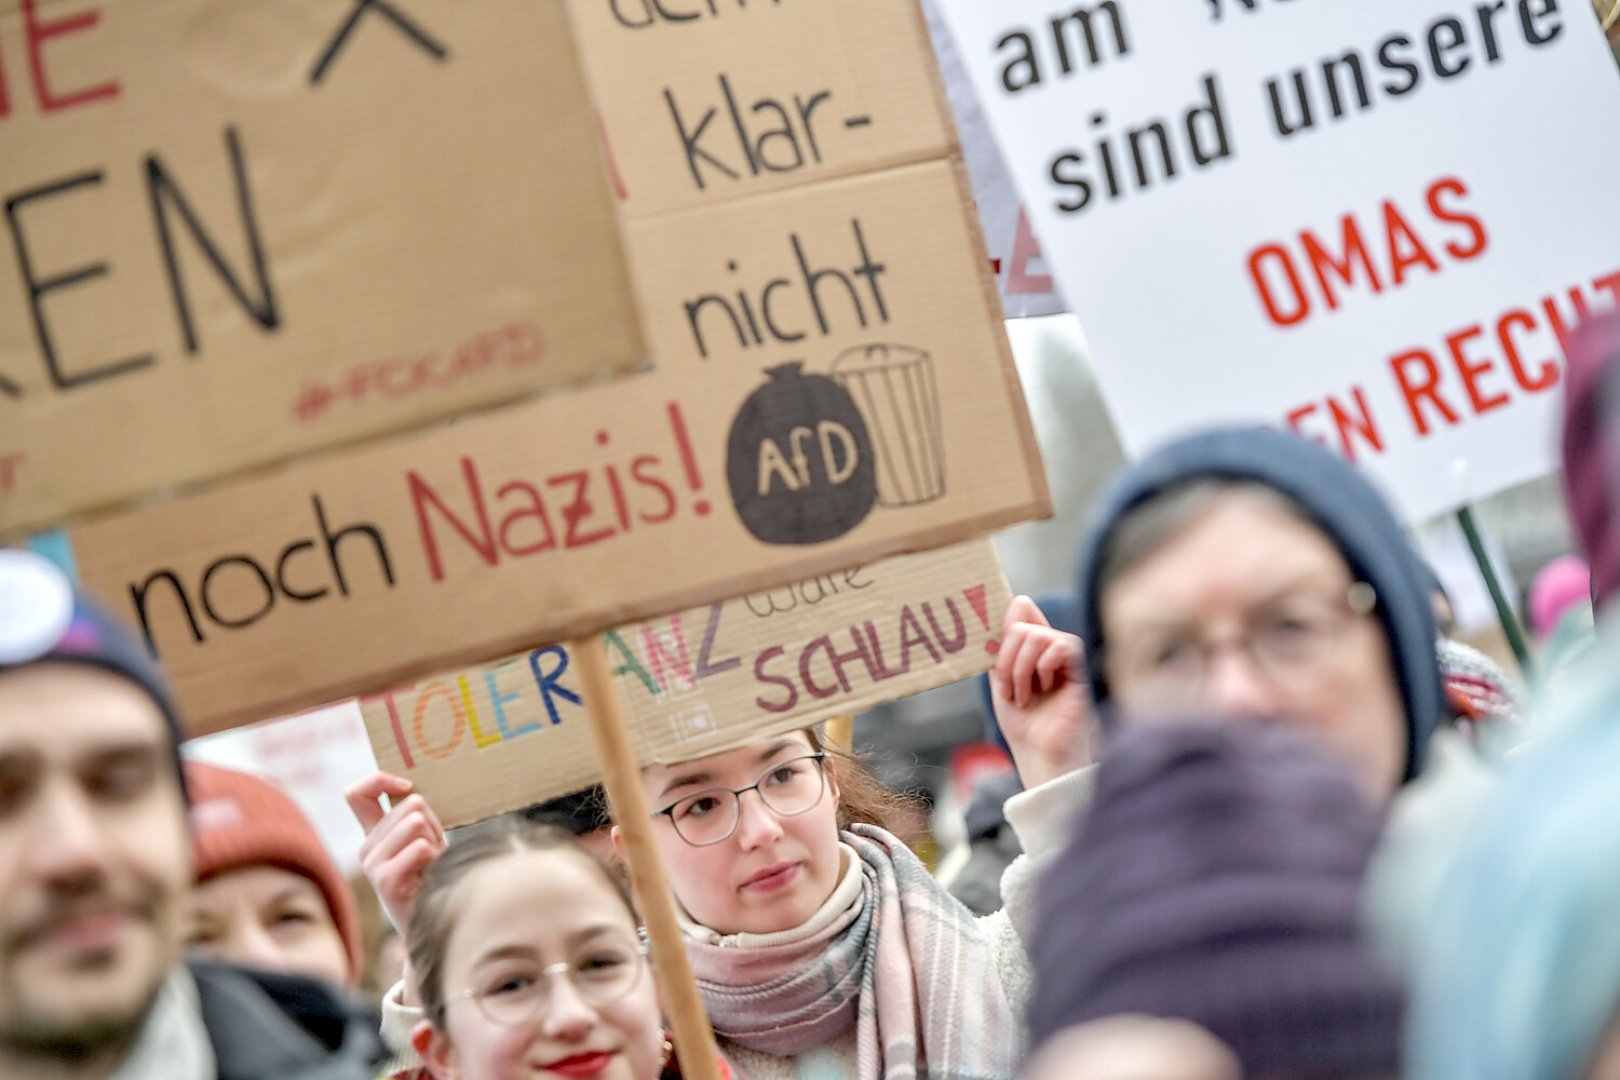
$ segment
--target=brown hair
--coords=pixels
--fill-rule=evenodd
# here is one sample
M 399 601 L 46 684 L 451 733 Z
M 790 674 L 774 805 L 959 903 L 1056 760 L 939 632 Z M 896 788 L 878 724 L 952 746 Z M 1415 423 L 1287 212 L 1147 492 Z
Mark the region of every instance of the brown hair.
M 526 852 L 559 852 L 572 854 L 591 865 L 623 903 L 634 925 L 639 923 L 630 894 L 624 883 L 565 831 L 555 826 L 530 821 L 516 813 L 491 820 L 462 834 L 426 871 L 414 902 L 407 935 L 407 953 L 425 1017 L 436 1027 L 444 1031 L 447 1001 L 442 983 L 446 950 L 460 912 L 454 902 L 455 888 L 472 870 L 495 859 Z
M 859 756 L 828 744 L 818 728 L 804 729 L 812 749 L 826 755 L 835 772 L 839 792 L 837 822 L 841 832 L 856 823 L 875 825 L 892 833 L 909 846 L 917 840 L 915 820 L 921 803 L 916 797 L 899 792 L 884 783 Z

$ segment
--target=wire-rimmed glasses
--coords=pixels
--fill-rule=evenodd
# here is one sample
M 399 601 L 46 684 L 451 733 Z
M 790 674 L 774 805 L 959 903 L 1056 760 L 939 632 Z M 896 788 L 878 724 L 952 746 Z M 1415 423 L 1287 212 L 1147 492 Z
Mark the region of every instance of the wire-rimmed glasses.
M 507 1026 L 521 1026 L 542 1015 L 552 996 L 552 979 L 566 976 L 579 998 L 597 1006 L 621 999 L 633 989 L 640 977 L 648 951 L 645 944 L 613 936 L 592 941 L 580 947 L 568 961 L 545 965 L 526 957 L 511 957 L 492 965 L 478 977 L 475 985 L 459 992 L 455 997 L 472 999 L 490 1021 Z
M 772 764 L 753 784 L 737 789 L 721 787 L 708 788 L 686 796 L 654 813 L 653 817 L 668 816 L 681 839 L 693 846 L 707 846 L 723 842 L 734 833 L 740 820 L 740 796 L 749 791 L 757 792 L 764 805 L 779 816 L 790 817 L 805 813 L 819 803 L 825 790 L 825 753 L 812 753 Z

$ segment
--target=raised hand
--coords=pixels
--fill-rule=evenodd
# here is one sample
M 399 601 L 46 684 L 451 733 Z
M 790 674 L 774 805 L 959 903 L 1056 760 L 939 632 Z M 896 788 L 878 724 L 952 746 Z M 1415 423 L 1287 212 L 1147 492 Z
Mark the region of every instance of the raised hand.
M 1054 629 L 1036 604 L 1027 595 L 1014 598 L 1005 616 L 997 662 L 989 676 L 995 714 L 1026 788 L 1032 787 L 1091 762 L 1092 713 L 1080 676 L 1084 650 L 1079 637 Z
M 448 847 L 444 828 L 422 795 L 412 793 L 412 782 L 388 773 L 376 772 L 348 786 L 344 797 L 367 835 L 360 848 L 360 865 L 393 925 L 403 934 L 408 925 L 411 909 L 425 870 Z M 385 811 L 380 798 L 388 795 L 392 807 Z

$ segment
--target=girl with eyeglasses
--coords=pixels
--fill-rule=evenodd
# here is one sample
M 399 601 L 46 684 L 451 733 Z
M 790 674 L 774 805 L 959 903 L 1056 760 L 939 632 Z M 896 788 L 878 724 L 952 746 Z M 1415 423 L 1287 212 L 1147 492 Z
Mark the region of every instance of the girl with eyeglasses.
M 1019 933 L 1033 918 L 1033 884 L 1040 867 L 1062 843 L 1071 813 L 1085 797 L 1090 722 L 1081 695 L 1062 692 L 1077 675 L 1079 640 L 1050 628 L 1032 602 L 1020 596 L 1007 613 L 994 674 L 997 712 L 1027 790 L 1008 802 L 1007 815 L 1029 855 L 1010 866 L 1003 882 L 1006 909 L 977 919 L 933 879 L 922 862 L 882 823 L 881 786 L 857 761 L 825 749 L 814 731 L 800 731 L 680 764 L 649 767 L 642 774 L 660 852 L 682 917 L 694 974 L 723 1051 L 741 1074 L 757 1080 L 796 1077 L 974 1076 L 989 1079 L 1016 1076 L 1023 1058 L 1023 1009 L 1031 987 L 1030 965 Z M 371 829 L 362 851 L 362 865 L 387 908 L 409 908 L 414 879 L 444 843 L 431 811 L 404 781 L 379 775 L 350 789 L 353 796 L 394 795 L 397 806 Z M 409 1014 L 394 993 L 384 1003 L 385 1026 Z
M 652 1080 L 671 1067 L 671 1045 L 662 1024 L 657 992 L 630 899 L 621 881 L 562 830 L 511 816 L 481 826 L 437 858 L 421 877 L 407 934 L 408 959 L 421 1004 L 420 1017 L 408 1036 L 429 1074 L 442 1080 L 500 1080 L 546 1074 L 582 1080 Z

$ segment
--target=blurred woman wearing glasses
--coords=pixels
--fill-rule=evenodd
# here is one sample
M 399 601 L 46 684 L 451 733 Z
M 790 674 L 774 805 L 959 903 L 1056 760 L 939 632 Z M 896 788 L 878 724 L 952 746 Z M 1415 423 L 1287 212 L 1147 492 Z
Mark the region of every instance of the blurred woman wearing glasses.
M 1445 707 L 1434 622 L 1422 568 L 1388 505 L 1360 473 L 1335 453 L 1297 437 L 1258 428 L 1229 428 L 1182 438 L 1151 452 L 1123 472 L 1095 510 L 1079 561 L 1077 628 L 1085 644 L 1084 682 L 1062 692 L 1087 701 L 1105 734 L 1174 721 L 1287 726 L 1300 732 L 1346 767 L 1379 809 L 1367 815 L 1386 840 L 1392 831 L 1384 816 L 1393 798 L 1429 785 L 1406 785 L 1446 752 L 1430 745 Z M 1107 927 L 1080 924 L 1066 941 L 1043 937 L 1043 974 L 1098 971 L 1111 962 Z M 1344 868 L 1348 893 L 1329 904 L 1316 892 L 1303 908 L 1314 920 L 1336 910 L 1352 926 L 1365 864 Z M 1148 838 L 1123 854 L 1119 881 L 1137 880 L 1163 855 Z M 1267 1032 L 1302 1049 L 1324 1035 L 1309 1024 L 1279 1013 Z M 1288 909 L 1262 910 L 1250 933 L 1258 941 L 1287 926 Z M 1225 819 L 1234 793 L 1224 788 L 1200 793 L 1203 814 Z M 1447 838 L 1409 846 L 1440 867 Z M 991 681 L 999 719 L 1005 720 L 1010 688 Z M 1251 833 L 1233 838 L 1249 844 L 1286 844 L 1282 836 Z M 1140 794 L 1149 806 L 1176 795 L 1173 787 Z M 1349 976 L 1328 967 L 1319 973 L 1329 987 Z M 1200 916 L 1217 922 L 1234 893 Z M 1442 814 L 1420 814 L 1426 828 L 1453 820 Z M 1137 910 L 1134 927 L 1163 921 Z M 1238 981 L 1222 990 L 1242 997 L 1250 991 Z M 1198 1016 L 1170 1011 L 1156 1015 L 1203 1022 Z M 1055 985 L 1049 978 L 1036 994 L 1049 998 Z M 1396 1038 L 1386 1025 L 1378 1037 Z M 1281 786 L 1301 777 L 1278 777 Z
M 1433 618 L 1420 564 L 1389 507 L 1363 476 L 1336 454 L 1300 438 L 1262 429 L 1226 429 L 1181 439 L 1149 455 L 1123 475 L 1102 502 L 1079 565 L 1080 635 L 1087 642 L 1089 690 L 1104 726 L 1207 713 L 1290 724 L 1304 730 L 1351 767 L 1381 802 L 1421 772 L 1444 705 Z
M 421 881 L 407 936 L 409 958 L 423 1008 L 410 1038 L 430 1074 L 443 1080 L 499 1080 L 543 1074 L 586 1080 L 652 1080 L 669 1066 L 672 1048 L 662 1026 L 657 994 L 630 900 L 620 881 L 563 831 L 510 816 L 481 827 L 434 862 Z
M 1061 843 L 1087 787 L 1088 719 L 1079 694 L 1067 693 L 1078 659 L 1078 640 L 1045 626 L 1034 603 L 1019 597 L 1007 614 L 997 662 L 998 682 L 1009 691 L 1000 716 L 1028 790 L 1009 802 L 1006 812 L 1029 854 L 1010 866 L 1003 881 L 1006 909 L 977 919 L 936 882 L 922 862 L 888 829 L 882 785 L 855 760 L 825 749 L 815 731 L 800 731 L 676 765 L 650 767 L 642 772 L 657 841 L 683 920 L 691 966 L 724 1053 L 751 1080 L 799 1077 L 973 1076 L 989 1080 L 1017 1075 L 1024 1056 L 1023 1011 L 1033 980 L 1019 932 L 1033 922 L 1033 880 Z M 443 832 L 427 804 L 400 779 L 377 775 L 350 788 L 351 804 L 368 807 L 362 865 L 390 912 L 408 911 L 424 868 L 444 847 Z M 413 1016 L 396 991 L 384 1001 L 385 1029 Z M 370 812 L 384 792 L 396 800 L 388 814 Z

